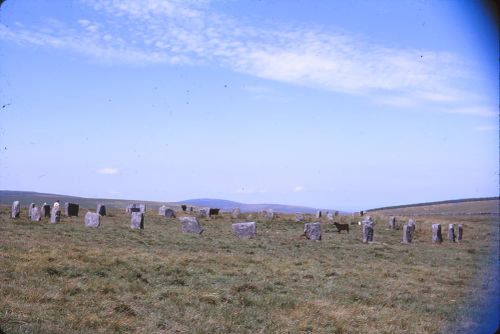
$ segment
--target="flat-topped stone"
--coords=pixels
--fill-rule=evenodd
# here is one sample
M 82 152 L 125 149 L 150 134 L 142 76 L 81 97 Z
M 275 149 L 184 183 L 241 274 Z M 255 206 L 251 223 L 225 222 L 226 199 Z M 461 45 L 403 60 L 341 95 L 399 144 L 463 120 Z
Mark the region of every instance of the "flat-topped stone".
M 311 240 L 320 241 L 322 236 L 321 233 L 321 226 L 320 222 L 317 222 L 313 223 L 305 223 L 304 226 L 304 235 L 305 235 L 307 239 Z
M 240 238 L 254 238 L 256 235 L 256 223 L 254 222 L 244 222 L 242 223 L 238 223 L 232 224 L 232 228 L 233 234 L 234 234 Z
M 435 243 L 442 243 L 443 239 L 442 237 L 441 224 L 432 224 L 432 242 Z
M 181 228 L 183 233 L 192 233 L 201 234 L 204 230 L 199 223 L 197 218 L 195 217 L 183 217 L 179 218 L 182 224 L 182 228 Z
M 41 210 L 37 207 L 35 206 L 30 209 L 30 217 L 31 221 L 41 221 Z
M 237 219 L 240 218 L 241 212 L 239 208 L 236 208 L 232 210 L 231 216 L 233 219 Z
M 131 212 L 131 221 L 130 228 L 133 229 L 144 229 L 144 214 L 141 212 Z
M 101 215 L 99 213 L 87 212 L 84 218 L 85 226 L 91 228 L 96 228 L 100 226 L 100 219 Z

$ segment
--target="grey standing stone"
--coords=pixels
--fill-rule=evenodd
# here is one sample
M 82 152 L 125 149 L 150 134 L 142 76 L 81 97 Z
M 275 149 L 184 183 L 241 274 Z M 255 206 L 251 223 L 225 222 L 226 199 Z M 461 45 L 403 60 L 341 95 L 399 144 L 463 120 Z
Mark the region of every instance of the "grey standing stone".
M 199 216 L 200 218 L 204 218 L 208 217 L 209 209 L 207 208 L 201 208 L 199 211 Z
M 308 240 L 313 240 L 317 241 L 321 240 L 321 224 L 318 222 L 314 223 L 305 223 L 304 226 L 304 233 Z
M 237 219 L 240 218 L 241 212 L 239 208 L 235 208 L 235 210 L 234 208 L 231 214 L 231 216 L 233 219 Z
M 130 228 L 133 229 L 144 229 L 144 214 L 141 212 L 131 212 L 131 223 Z
M 334 214 L 335 217 L 339 215 L 339 211 L 335 211 Z
M 441 243 L 443 240 L 441 230 L 441 224 L 432 224 L 432 242 L 435 243 Z
M 144 204 L 138 204 L 138 208 L 140 209 L 140 212 L 144 214 L 146 210 L 146 205 Z
M 97 207 L 96 213 L 100 215 L 101 216 L 106 216 L 106 206 L 102 204 L 98 204 Z
M 457 240 L 458 242 L 462 241 L 463 233 L 463 226 L 464 225 L 460 224 L 458 226 L 458 235 Z
M 390 216 L 392 217 L 389 217 L 389 221 L 388 223 L 389 225 L 389 229 L 393 229 L 392 230 L 396 229 L 396 218 L 394 216 Z
M 415 233 L 416 227 L 415 221 L 413 219 L 409 219 L 407 224 L 410 228 L 412 235 Z
M 165 212 L 167 208 L 165 205 L 161 205 L 163 206 L 160 206 L 158 210 L 158 214 L 162 216 L 165 216 Z
M 30 203 L 30 205 L 28 207 L 28 217 L 31 218 L 31 213 L 32 209 L 36 206 L 35 205 L 34 203 Z
M 254 222 L 246 222 L 242 223 L 238 223 L 232 224 L 232 230 L 234 234 L 240 238 L 254 238 L 256 235 L 256 223 Z
M 174 210 L 173 210 L 169 208 L 167 208 L 164 213 L 164 216 L 167 218 L 175 218 L 176 216 Z
M 182 224 L 182 232 L 185 233 L 192 233 L 201 234 L 204 230 L 200 225 L 196 217 L 181 217 L 180 220 Z
M 85 226 L 88 227 L 92 228 L 96 228 L 100 226 L 100 219 L 101 215 L 98 213 L 87 212 L 85 215 L 84 222 L 85 220 Z
M 65 202 L 63 208 L 63 212 L 65 216 L 68 216 L 68 211 L 69 203 L 67 202 Z
M 410 227 L 407 225 L 409 224 L 404 224 L 403 227 L 403 242 L 404 244 L 408 244 L 411 243 L 412 239 L 412 233 Z
M 301 213 L 296 213 L 295 216 L 295 222 L 303 222 L 305 219 L 304 215 Z
M 18 201 L 14 201 L 11 208 L 11 218 L 19 218 L 20 216 L 20 202 Z
M 31 221 L 41 221 L 41 212 L 38 207 L 34 206 L 30 211 L 30 217 Z
M 263 219 L 268 220 L 273 220 L 274 216 L 274 213 L 272 209 L 265 209 L 261 211 L 261 215 Z
M 322 213 L 319 209 L 316 213 L 316 218 L 321 218 L 322 217 Z
M 363 219 L 362 224 L 363 239 L 363 243 L 368 243 L 373 242 L 374 228 L 374 224 L 375 224 L 372 218 L 368 215 Z
M 60 209 L 56 208 L 52 208 L 51 210 L 50 223 L 55 223 L 60 222 L 61 214 L 61 213 Z
M 334 214 L 332 213 L 327 213 L 326 216 L 327 219 L 331 221 L 335 220 L 334 219 Z
M 448 227 L 448 240 L 452 242 L 455 242 L 455 237 L 456 239 L 454 227 L 456 225 L 452 224 L 449 224 Z

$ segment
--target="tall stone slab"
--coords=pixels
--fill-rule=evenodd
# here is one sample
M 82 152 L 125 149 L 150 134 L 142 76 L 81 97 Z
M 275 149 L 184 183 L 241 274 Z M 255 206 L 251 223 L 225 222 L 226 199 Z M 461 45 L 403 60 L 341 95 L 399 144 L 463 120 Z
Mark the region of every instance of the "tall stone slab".
M 30 211 L 30 217 L 31 221 L 41 221 L 41 211 L 38 207 L 34 206 Z
M 97 206 L 96 213 L 100 215 L 101 216 L 106 216 L 106 206 L 102 204 L 98 204 Z
M 35 205 L 34 203 L 30 203 L 30 205 L 28 207 L 28 217 L 31 218 L 31 213 L 32 209 L 36 206 Z
M 56 223 L 60 222 L 61 217 L 61 213 L 60 209 L 56 208 L 52 208 L 51 210 L 50 223 Z
M 130 228 L 133 229 L 144 229 L 144 214 L 141 212 L 131 212 L 131 223 Z
M 196 217 L 181 217 L 180 220 L 182 224 L 182 225 L 181 229 L 183 233 L 190 233 L 201 234 L 204 230 L 199 223 Z
M 462 241 L 463 233 L 463 226 L 464 225 L 460 224 L 458 226 L 458 232 L 457 241 L 460 242 Z
M 432 224 L 432 242 L 435 243 L 442 243 L 443 240 L 442 235 L 441 228 L 441 224 Z
M 390 216 L 392 217 L 389 217 L 388 226 L 389 224 L 389 229 L 393 229 L 392 230 L 396 229 L 396 218 L 394 216 Z
M 374 230 L 374 223 L 371 221 L 364 221 L 362 226 L 363 238 L 363 243 L 369 243 L 373 242 Z
M 246 222 L 242 223 L 238 223 L 232 224 L 232 228 L 233 234 L 243 239 L 254 238 L 256 235 L 256 223 L 254 222 Z
M 311 240 L 320 241 L 322 236 L 321 233 L 321 226 L 320 222 L 317 222 L 313 223 L 305 223 L 304 226 L 304 235 L 305 235 L 307 239 Z
M 414 220 L 410 218 L 407 223 L 410 228 L 412 235 L 414 234 L 416 229 L 416 225 Z
M 319 209 L 316 213 L 316 218 L 318 218 L 318 219 L 322 217 L 322 213 Z
M 448 232 L 447 237 L 448 235 L 448 241 L 453 242 L 455 242 L 456 237 L 455 234 L 455 228 L 454 230 L 455 224 L 449 224 L 448 227 Z
M 99 213 L 87 212 L 84 218 L 85 226 L 91 228 L 96 228 L 100 226 L 100 219 L 101 215 Z
M 165 210 L 168 208 L 164 205 L 163 205 L 161 206 L 160 206 L 158 210 L 158 214 L 161 216 L 165 216 Z
M 20 216 L 20 202 L 18 201 L 14 201 L 11 208 L 11 218 L 19 218 Z
M 239 208 L 234 208 L 236 209 L 233 209 L 231 214 L 231 218 L 235 219 L 239 219 L 241 214 L 241 212 Z
M 403 227 L 403 242 L 404 244 L 408 244 L 412 242 L 412 233 L 408 224 L 404 224 Z

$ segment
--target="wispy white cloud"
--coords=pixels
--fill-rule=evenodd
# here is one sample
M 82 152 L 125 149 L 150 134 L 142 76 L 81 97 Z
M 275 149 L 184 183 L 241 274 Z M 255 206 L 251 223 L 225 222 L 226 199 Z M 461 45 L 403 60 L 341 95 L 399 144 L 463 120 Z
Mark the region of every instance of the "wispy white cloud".
M 298 186 L 294 187 L 292 191 L 295 192 L 295 193 L 304 191 L 304 187 L 302 186 Z
M 376 103 L 401 108 L 414 107 L 429 104 L 448 107 L 437 111 L 480 116 L 491 116 L 491 112 L 480 112 L 478 98 L 467 93 L 455 84 L 474 77 L 467 69 L 467 65 L 454 54 L 438 51 L 400 48 L 383 46 L 325 28 L 303 27 L 290 28 L 277 24 L 257 27 L 239 22 L 234 19 L 211 10 L 209 1 L 183 0 L 121 0 L 81 0 L 96 11 L 97 22 L 81 17 L 73 25 L 61 29 L 60 22 L 48 22 L 46 28 L 19 26 L 14 28 L 0 27 L 0 39 L 8 39 L 22 43 L 40 45 L 75 51 L 105 62 L 139 64 L 194 64 L 213 63 L 239 72 L 258 77 L 292 84 L 369 97 Z
M 105 168 L 101 168 L 97 170 L 96 169 L 96 173 L 108 175 L 113 175 L 118 173 L 118 169 L 117 168 L 107 167 L 103 167 Z
M 486 126 L 478 126 L 473 128 L 474 131 L 488 132 L 491 131 L 499 131 L 499 130 L 498 126 L 488 125 L 484 125 Z

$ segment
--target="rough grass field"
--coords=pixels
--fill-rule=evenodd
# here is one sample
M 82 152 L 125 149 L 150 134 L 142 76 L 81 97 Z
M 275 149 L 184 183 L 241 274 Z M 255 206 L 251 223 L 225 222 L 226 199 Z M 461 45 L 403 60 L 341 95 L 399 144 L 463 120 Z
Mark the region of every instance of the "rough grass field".
M 2 207 L 0 213 L 0 332 L 11 333 L 112 333 L 117 332 L 162 333 L 438 333 L 457 320 L 461 305 L 472 296 L 477 295 L 481 287 L 473 284 L 482 268 L 481 259 L 487 256 L 498 243 L 498 223 L 490 217 L 481 216 L 416 218 L 417 228 L 414 244 L 401 245 L 402 230 L 388 230 L 385 216 L 376 217 L 374 244 L 361 244 L 361 227 L 353 225 L 349 234 L 338 234 L 333 226 L 323 221 L 323 241 L 317 242 L 302 239 L 303 223 L 294 222 L 293 217 L 284 215 L 272 222 L 257 221 L 257 239 L 241 240 L 232 235 L 229 214 L 217 219 L 200 219 L 206 231 L 201 235 L 181 234 L 179 222 L 174 219 L 168 220 L 152 211 L 147 211 L 144 231 L 129 230 L 129 216 L 122 210 L 111 210 L 111 215 L 103 218 L 99 229 L 84 228 L 82 209 L 79 217 L 63 217 L 62 223 L 28 222 L 25 206 L 20 219 L 10 219 L 10 208 Z M 444 241 L 440 246 L 431 243 L 430 225 L 434 222 L 464 223 L 464 240 L 461 244 Z M 338 217 L 342 221 L 350 221 L 351 217 Z

